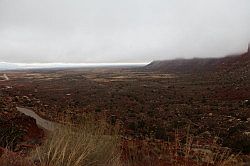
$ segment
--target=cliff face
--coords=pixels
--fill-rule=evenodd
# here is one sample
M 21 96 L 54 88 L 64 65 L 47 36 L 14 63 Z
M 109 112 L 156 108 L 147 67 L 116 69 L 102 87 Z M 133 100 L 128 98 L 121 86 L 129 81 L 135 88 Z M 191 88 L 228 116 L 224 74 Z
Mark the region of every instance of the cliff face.
M 250 60 L 250 47 L 247 52 L 243 54 L 239 55 L 229 56 L 222 58 L 207 58 L 201 59 L 203 58 L 187 59 L 166 60 L 164 61 L 154 61 L 148 65 L 144 67 L 145 70 L 154 71 L 168 72 L 177 73 L 182 73 L 203 72 L 210 72 L 229 71 L 240 70 L 244 70 L 248 71 L 250 67 L 249 68 Z
M 217 60 L 215 59 L 179 59 L 177 60 L 155 61 L 151 63 L 144 68 L 147 70 L 159 71 L 168 72 L 187 73 L 192 72 L 196 72 L 209 71 L 213 70 L 215 64 Z

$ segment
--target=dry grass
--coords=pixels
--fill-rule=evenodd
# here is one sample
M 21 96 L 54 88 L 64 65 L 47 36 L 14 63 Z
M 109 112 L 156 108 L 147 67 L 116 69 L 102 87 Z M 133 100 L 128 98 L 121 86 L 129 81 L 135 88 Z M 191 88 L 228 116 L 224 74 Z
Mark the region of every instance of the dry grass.
M 171 143 L 168 150 L 168 154 L 170 154 L 170 158 L 175 160 L 172 160 L 172 165 L 176 165 L 177 166 L 182 165 L 186 166 L 193 165 L 204 165 L 225 166 L 233 166 L 238 165 L 238 166 L 242 165 L 242 162 L 238 155 L 236 155 L 232 154 L 231 150 L 227 148 L 224 148 L 217 144 L 217 140 L 214 140 L 213 143 L 206 145 L 200 145 L 196 144 L 192 135 L 191 134 L 190 136 L 188 131 L 186 138 L 186 140 L 184 144 L 182 144 L 178 135 L 178 133 L 177 132 L 175 138 L 175 142 L 172 146 Z
M 228 166 L 243 165 L 238 155 L 232 155 L 229 149 L 221 148 L 215 141 L 207 146 L 195 144 L 194 137 L 187 132 L 186 139 L 183 143 L 177 131 L 175 137 L 175 142 L 166 142 L 158 140 L 126 140 L 120 141 L 119 137 L 113 128 L 103 121 L 96 121 L 92 118 L 86 118 L 81 125 L 67 125 L 61 126 L 57 129 L 49 134 L 43 145 L 32 151 L 31 155 L 25 158 L 15 153 L 7 151 L 0 157 L 0 166 L 32 166 L 36 165 L 43 166 L 119 166 L 123 165 L 130 166 L 161 166 L 165 165 L 174 166 L 201 166 L 205 165 L 210 166 Z
M 56 130 L 49 135 L 47 140 L 42 146 L 37 148 L 33 153 L 32 158 L 42 166 L 93 166 L 102 165 L 117 166 L 121 165 L 120 159 L 119 140 L 118 136 L 114 134 L 107 128 L 107 124 L 103 122 L 98 122 L 98 123 L 93 120 L 85 120 L 83 124 L 75 126 L 69 126 L 61 127 Z
M 178 133 L 176 133 L 175 140 L 174 142 L 166 142 L 158 140 L 158 141 L 154 140 L 142 141 L 127 141 L 126 148 L 125 157 L 127 161 L 129 166 L 140 166 L 144 165 L 151 166 L 161 166 L 165 165 L 174 166 L 219 166 L 239 166 L 243 165 L 242 161 L 238 155 L 232 154 L 230 150 L 226 148 L 223 148 L 214 142 L 214 143 L 206 146 L 200 145 L 195 144 L 192 135 L 187 134 L 185 143 L 182 143 Z

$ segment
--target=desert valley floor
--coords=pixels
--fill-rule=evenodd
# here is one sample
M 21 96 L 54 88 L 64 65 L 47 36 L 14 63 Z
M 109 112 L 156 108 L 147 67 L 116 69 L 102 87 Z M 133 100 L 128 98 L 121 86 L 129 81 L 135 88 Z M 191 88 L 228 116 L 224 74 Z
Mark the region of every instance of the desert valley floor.
M 31 109 L 43 118 L 54 122 L 63 123 L 66 118 L 68 118 L 76 123 L 80 121 L 82 117 L 89 113 L 97 117 L 105 117 L 108 123 L 112 125 L 119 125 L 121 129 L 121 134 L 124 140 L 151 141 L 156 142 L 169 142 L 174 141 L 177 133 L 181 141 L 185 141 L 187 134 L 193 135 L 193 142 L 202 145 L 208 145 L 213 144 L 215 140 L 222 147 L 228 148 L 234 153 L 249 154 L 250 150 L 250 77 L 240 73 L 223 74 L 219 72 L 171 73 L 156 71 L 150 71 L 139 68 L 81 68 L 77 69 L 62 69 L 40 70 L 12 71 L 2 72 L 2 79 L 0 82 L 1 107 L 0 116 L 1 125 L 8 124 L 10 120 L 13 122 L 18 121 L 18 124 L 24 124 L 30 121 L 25 116 L 23 121 L 15 117 L 22 116 L 16 109 L 17 106 Z M 36 127 L 30 136 L 38 134 L 40 138 L 42 134 Z

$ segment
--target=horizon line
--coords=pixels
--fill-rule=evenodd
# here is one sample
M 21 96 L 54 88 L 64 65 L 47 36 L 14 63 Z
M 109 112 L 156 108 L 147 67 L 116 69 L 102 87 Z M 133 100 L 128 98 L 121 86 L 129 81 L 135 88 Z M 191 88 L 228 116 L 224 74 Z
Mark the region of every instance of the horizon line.
M 4 62 L 0 62 L 0 70 L 4 70 L 27 69 L 34 69 L 53 68 L 67 68 L 86 67 L 116 67 L 123 66 L 121 67 L 130 66 L 143 66 L 149 64 L 150 62 L 132 63 L 64 63 L 60 62 L 42 63 L 20 63 Z

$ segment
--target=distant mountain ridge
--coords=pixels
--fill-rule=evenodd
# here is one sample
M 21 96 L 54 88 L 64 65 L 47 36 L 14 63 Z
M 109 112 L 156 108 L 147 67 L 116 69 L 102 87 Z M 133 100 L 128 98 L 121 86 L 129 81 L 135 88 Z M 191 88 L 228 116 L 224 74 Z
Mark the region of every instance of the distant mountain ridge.
M 184 59 L 167 60 L 159 61 L 154 61 L 148 65 L 144 67 L 145 70 L 156 71 L 167 72 L 182 73 L 199 72 L 220 71 L 240 70 L 241 69 L 249 70 L 250 68 L 250 47 L 249 47 L 247 52 L 243 54 L 240 55 L 228 56 L 221 58 L 204 58 Z

